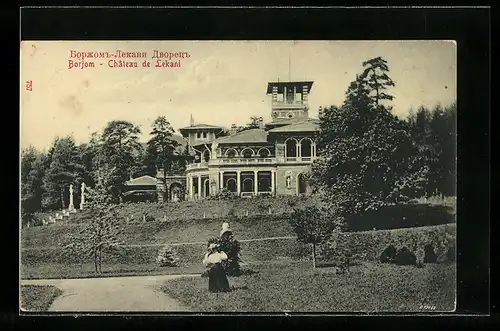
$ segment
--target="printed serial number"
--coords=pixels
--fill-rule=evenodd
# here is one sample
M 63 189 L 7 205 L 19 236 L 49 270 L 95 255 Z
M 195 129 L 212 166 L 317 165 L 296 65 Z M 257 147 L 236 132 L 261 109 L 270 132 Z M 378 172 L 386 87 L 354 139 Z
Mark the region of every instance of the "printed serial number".
M 436 306 L 430 305 L 421 305 L 420 304 L 419 309 L 424 310 L 436 310 Z

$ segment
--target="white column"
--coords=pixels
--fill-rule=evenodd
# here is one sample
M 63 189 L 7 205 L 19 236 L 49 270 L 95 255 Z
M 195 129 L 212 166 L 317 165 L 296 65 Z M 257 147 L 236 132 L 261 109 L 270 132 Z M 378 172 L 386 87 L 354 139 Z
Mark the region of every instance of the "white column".
M 219 185 L 220 189 L 223 189 L 224 188 L 223 177 L 224 171 L 220 171 L 219 177 L 220 181 L 219 179 Z
M 311 154 L 314 158 L 316 155 L 316 145 L 317 144 L 313 143 L 311 145 Z
M 240 185 L 241 179 L 240 181 L 241 171 L 239 170 L 237 170 L 237 192 L 238 196 L 240 195 L 241 191 L 241 183 Z
M 271 172 L 271 194 L 274 195 L 275 179 L 275 172 L 273 169 Z
M 201 198 L 202 196 L 202 188 L 201 175 L 199 175 L 197 176 L 198 180 L 198 198 Z
M 194 192 L 194 184 L 193 175 L 190 175 L 189 178 L 189 195 L 191 200 L 193 200 Z
M 258 171 L 254 171 L 254 195 L 257 195 L 258 193 Z
M 300 158 L 301 156 L 301 144 L 297 144 L 296 147 L 296 154 L 297 158 Z

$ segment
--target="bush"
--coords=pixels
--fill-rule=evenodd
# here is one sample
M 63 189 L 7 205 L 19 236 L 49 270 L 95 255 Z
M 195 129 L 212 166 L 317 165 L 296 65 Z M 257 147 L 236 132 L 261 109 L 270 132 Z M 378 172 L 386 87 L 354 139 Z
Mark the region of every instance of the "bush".
M 221 188 L 213 197 L 214 199 L 221 200 L 230 200 L 234 198 L 234 194 L 226 188 Z
M 432 244 L 427 244 L 424 248 L 424 257 L 423 262 L 426 263 L 436 263 L 437 261 L 437 256 L 434 251 Z
M 397 253 L 395 257 L 394 262 L 396 265 L 412 265 L 416 266 L 417 264 L 417 259 L 414 253 L 410 251 L 407 247 L 402 247 Z
M 421 248 L 422 252 L 426 244 L 432 244 L 434 251 L 438 257 L 439 262 L 450 261 L 447 255 L 449 248 L 454 246 L 456 235 L 456 228 L 455 224 L 448 224 L 444 225 L 415 228 L 387 230 L 368 231 L 360 232 L 346 232 L 339 234 L 351 238 L 344 242 L 354 253 L 365 254 L 365 260 L 372 261 L 376 261 L 380 260 L 381 254 L 389 245 L 393 245 L 397 249 L 401 248 L 405 246 L 411 251 L 416 252 Z M 325 245 L 325 250 L 332 251 L 335 247 L 335 243 L 331 241 Z
M 155 261 L 160 267 L 171 267 L 178 266 L 179 259 L 176 251 L 175 251 L 169 246 L 163 246 L 159 251 Z
M 380 262 L 383 263 L 393 263 L 395 259 L 397 252 L 396 248 L 392 245 L 389 245 L 382 253 L 380 256 Z
M 398 204 L 396 205 L 382 207 L 377 210 L 368 212 L 348 218 L 346 223 L 349 231 L 368 231 L 374 228 L 379 229 L 392 229 L 418 227 L 455 223 L 455 218 L 454 211 L 450 206 L 423 204 Z

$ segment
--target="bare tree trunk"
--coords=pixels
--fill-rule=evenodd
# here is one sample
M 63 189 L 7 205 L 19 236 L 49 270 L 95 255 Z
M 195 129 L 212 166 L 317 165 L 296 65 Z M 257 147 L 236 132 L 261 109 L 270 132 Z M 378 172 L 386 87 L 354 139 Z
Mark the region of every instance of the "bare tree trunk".
M 312 247 L 312 255 L 313 269 L 316 269 L 316 246 L 313 242 Z

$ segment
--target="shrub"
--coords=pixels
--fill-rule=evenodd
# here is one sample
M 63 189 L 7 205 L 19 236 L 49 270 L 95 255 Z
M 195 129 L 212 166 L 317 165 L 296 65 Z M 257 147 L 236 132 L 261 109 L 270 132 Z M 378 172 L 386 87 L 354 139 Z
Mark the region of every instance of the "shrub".
M 226 215 L 228 217 L 232 217 L 236 216 L 236 212 L 234 208 L 229 208 L 231 209 L 227 210 Z
M 177 252 L 173 250 L 170 246 L 166 245 L 166 246 L 162 247 L 159 251 L 155 261 L 160 267 L 169 267 L 178 266 L 179 260 L 178 255 L 177 257 Z
M 303 209 L 294 209 L 293 213 L 290 215 L 289 222 L 297 237 L 297 242 L 304 244 L 311 244 L 313 270 L 316 269 L 317 247 L 323 244 L 329 240 L 334 230 L 339 227 L 339 224 L 331 219 L 324 211 L 314 206 L 309 206 Z M 341 245 L 342 248 L 345 248 L 345 245 Z
M 393 263 L 396 256 L 397 251 L 395 247 L 393 245 L 389 245 L 382 253 L 380 256 L 380 262 L 383 263 Z
M 351 238 L 344 243 L 355 253 L 366 254 L 366 260 L 372 261 L 376 261 L 380 260 L 381 254 L 389 245 L 393 245 L 397 249 L 406 246 L 410 251 L 417 252 L 419 247 L 423 249 L 426 244 L 432 244 L 439 261 L 448 261 L 447 253 L 450 247 L 454 246 L 456 235 L 456 228 L 455 224 L 442 225 L 416 228 L 354 232 L 346 232 L 339 234 Z M 326 246 L 325 249 L 331 251 L 335 246 L 332 239 Z
M 397 253 L 395 257 L 394 262 L 396 265 L 412 265 L 416 266 L 417 264 L 417 259 L 414 253 L 410 251 L 407 247 L 402 247 Z
M 297 201 L 294 199 L 292 198 L 287 200 L 287 205 L 292 208 L 296 207 L 297 205 Z
M 406 228 L 428 226 L 455 223 L 455 216 L 452 209 L 447 206 L 423 204 L 397 204 L 390 206 L 385 206 L 373 211 L 369 211 L 355 216 L 348 217 L 346 222 L 349 231 L 368 231 L 374 228 L 379 229 L 389 229 Z
M 226 188 L 221 188 L 213 197 L 214 199 L 221 200 L 230 200 L 234 198 L 234 194 Z
M 156 221 L 155 217 L 150 215 L 146 215 L 145 219 L 147 223 L 148 222 L 152 222 Z
M 432 245 L 433 244 L 427 244 L 424 248 L 424 263 L 436 263 L 437 261 L 437 256 Z

